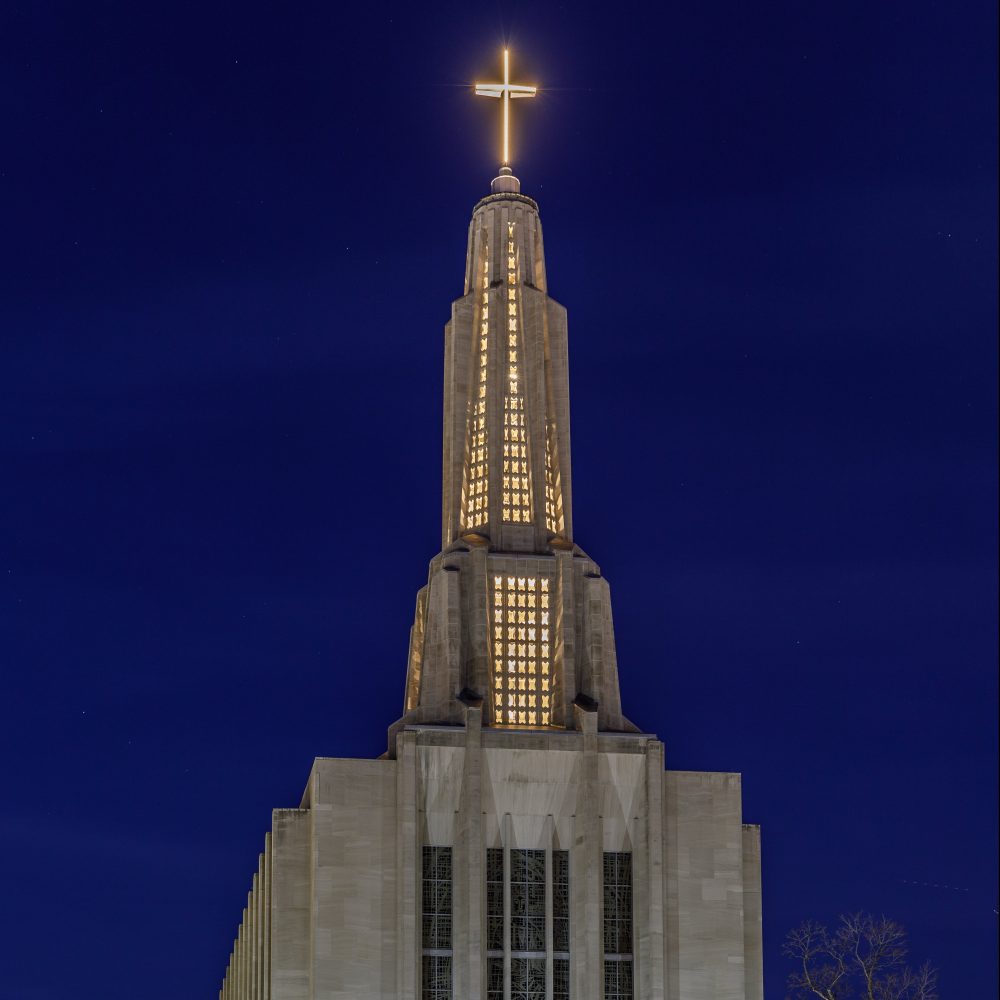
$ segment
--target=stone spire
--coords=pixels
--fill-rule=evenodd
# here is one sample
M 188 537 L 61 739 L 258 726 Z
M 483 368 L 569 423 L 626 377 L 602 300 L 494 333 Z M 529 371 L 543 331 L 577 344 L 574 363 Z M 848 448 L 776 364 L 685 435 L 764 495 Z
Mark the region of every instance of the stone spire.
M 442 547 L 446 547 L 467 534 L 486 537 L 494 550 L 543 553 L 572 541 L 572 522 L 566 310 L 547 295 L 543 242 L 537 204 L 511 190 L 486 197 L 475 207 L 469 231 L 464 297 L 456 302 L 445 335 L 445 406 Z M 517 183 L 509 173 L 496 179 Z
M 463 724 L 467 704 L 482 704 L 484 725 L 511 728 L 577 728 L 579 712 L 594 713 L 598 730 L 636 732 L 621 710 L 610 592 L 598 566 L 573 541 L 566 309 L 548 296 L 541 223 L 536 202 L 519 193 L 520 184 L 507 168 L 493 181 L 493 193 L 475 205 L 469 230 L 464 295 L 454 302 L 445 333 L 442 552 L 432 561 L 427 585 L 419 591 L 410 646 L 403 717 L 390 729 L 389 753 L 394 751 L 396 731 L 404 724 Z

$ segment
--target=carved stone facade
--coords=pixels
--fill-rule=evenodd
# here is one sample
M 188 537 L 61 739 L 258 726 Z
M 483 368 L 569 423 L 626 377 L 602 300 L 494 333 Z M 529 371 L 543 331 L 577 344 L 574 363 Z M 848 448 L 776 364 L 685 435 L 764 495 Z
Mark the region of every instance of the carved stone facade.
M 454 303 L 445 338 L 442 546 L 418 599 L 410 642 L 403 715 L 390 729 L 387 752 L 378 760 L 316 759 L 300 808 L 276 811 L 219 997 L 225 1000 L 763 1000 L 759 828 L 743 824 L 739 774 L 664 771 L 664 745 L 622 715 L 610 593 L 598 566 L 573 542 L 566 312 L 548 296 L 539 209 L 507 171 L 474 210 L 469 236 L 464 296 Z

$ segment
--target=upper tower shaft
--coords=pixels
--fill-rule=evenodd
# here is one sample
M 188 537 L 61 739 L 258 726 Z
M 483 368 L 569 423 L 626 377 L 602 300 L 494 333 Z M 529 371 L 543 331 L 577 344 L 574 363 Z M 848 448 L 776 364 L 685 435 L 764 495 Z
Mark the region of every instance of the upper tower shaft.
M 445 336 L 445 405 L 444 409 L 442 547 L 470 533 L 489 540 L 491 550 L 541 553 L 572 544 L 572 525 L 567 334 L 566 310 L 547 295 L 542 230 L 536 202 L 517 193 L 518 181 L 506 171 L 494 184 L 494 192 L 475 207 L 469 230 L 464 296 L 454 303 Z

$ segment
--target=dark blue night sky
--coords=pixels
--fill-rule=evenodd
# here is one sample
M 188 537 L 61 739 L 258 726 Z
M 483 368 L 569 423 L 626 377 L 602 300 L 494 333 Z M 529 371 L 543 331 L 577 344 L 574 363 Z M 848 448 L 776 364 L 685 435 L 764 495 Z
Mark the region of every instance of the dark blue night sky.
M 272 807 L 297 805 L 314 755 L 375 757 L 402 705 L 407 639 L 416 592 L 439 545 L 442 327 L 462 286 L 467 220 L 497 168 L 497 103 L 472 97 L 470 82 L 497 73 L 500 46 L 509 39 L 518 76 L 544 92 L 518 108 L 514 167 L 543 214 L 551 294 L 570 309 L 575 536 L 612 582 L 625 712 L 665 741 L 669 768 L 742 771 L 746 820 L 763 824 L 766 997 L 783 997 L 782 935 L 799 921 L 861 909 L 892 915 L 911 931 L 913 958 L 938 964 L 945 1000 L 997 995 L 996 363 L 997 267 L 996 5 L 984 2 L 549 5 L 8 2 L 0 14 L 0 677 L 0 927 L 5 945 L 0 1000 L 165 1000 L 215 996 Z

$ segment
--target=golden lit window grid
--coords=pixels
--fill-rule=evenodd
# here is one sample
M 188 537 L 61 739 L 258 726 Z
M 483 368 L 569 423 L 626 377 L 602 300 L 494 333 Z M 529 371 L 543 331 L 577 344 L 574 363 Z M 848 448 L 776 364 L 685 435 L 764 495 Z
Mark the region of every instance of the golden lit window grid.
M 489 478 L 488 432 L 486 424 L 487 400 L 489 311 L 489 262 L 487 253 L 484 248 L 482 273 L 480 281 L 481 298 L 478 304 L 477 328 L 474 344 L 478 349 L 474 354 L 475 374 L 473 384 L 479 388 L 471 400 L 467 434 L 466 458 L 461 505 L 462 527 L 468 529 L 483 526 L 488 522 Z
M 493 573 L 490 612 L 492 634 L 494 723 L 498 725 L 552 726 L 552 681 L 551 668 L 553 641 L 550 579 L 544 575 Z
M 518 356 L 520 328 L 518 310 L 518 257 L 514 237 L 515 223 L 508 223 L 507 260 L 507 368 L 505 373 L 503 457 L 501 503 L 502 517 L 505 522 L 530 524 L 532 520 L 532 489 L 530 465 L 527 450 L 527 433 L 523 392 Z

